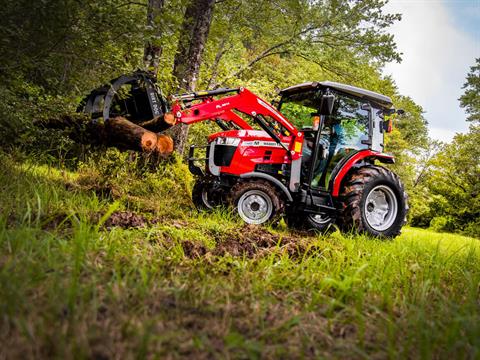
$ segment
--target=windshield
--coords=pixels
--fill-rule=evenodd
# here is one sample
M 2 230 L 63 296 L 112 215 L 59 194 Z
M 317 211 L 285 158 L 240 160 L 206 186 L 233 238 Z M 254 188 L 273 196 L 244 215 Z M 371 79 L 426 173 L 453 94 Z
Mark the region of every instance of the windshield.
M 287 95 L 282 98 L 278 108 L 281 113 L 292 123 L 298 128 L 302 128 L 312 126 L 312 115 L 318 113 L 318 107 L 322 94 L 321 90 L 313 90 Z

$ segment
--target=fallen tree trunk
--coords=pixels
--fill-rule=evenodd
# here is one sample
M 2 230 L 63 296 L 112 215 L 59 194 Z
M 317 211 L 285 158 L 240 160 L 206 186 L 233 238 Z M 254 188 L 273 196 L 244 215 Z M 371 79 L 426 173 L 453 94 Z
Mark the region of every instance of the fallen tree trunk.
M 157 133 L 165 130 L 175 125 L 175 119 L 173 114 L 171 113 L 167 113 L 162 116 L 156 117 L 156 118 L 139 123 L 139 125 L 150 131 L 157 132 Z
M 154 129 L 143 127 L 143 124 L 136 124 L 122 117 L 113 118 L 105 123 L 101 122 L 95 123 L 83 114 L 79 115 L 73 114 L 35 122 L 35 125 L 44 129 L 53 129 L 67 132 L 64 134 L 76 142 L 84 144 L 113 146 L 122 150 L 132 150 L 159 155 L 165 158 L 172 153 L 174 149 L 174 143 L 171 137 L 165 134 L 157 134 Z M 159 119 L 160 123 L 163 123 L 162 127 L 168 128 L 176 122 L 172 114 L 166 114 L 165 118 Z
M 140 126 L 133 123 L 122 117 L 116 117 L 108 121 L 105 128 L 107 137 L 108 144 L 119 148 L 159 154 L 159 155 L 166 156 L 173 152 L 173 141 L 168 135 L 158 135 Z

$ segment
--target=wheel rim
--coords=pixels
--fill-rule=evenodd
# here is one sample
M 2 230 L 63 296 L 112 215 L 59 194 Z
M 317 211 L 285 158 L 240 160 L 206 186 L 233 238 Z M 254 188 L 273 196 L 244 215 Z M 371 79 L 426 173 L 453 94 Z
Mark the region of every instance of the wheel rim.
M 323 225 L 329 223 L 331 220 L 332 219 L 328 216 L 324 214 L 317 214 L 313 215 L 308 215 L 310 219 L 311 220 L 316 223 L 320 225 Z
M 367 196 L 364 207 L 364 210 L 368 224 L 376 231 L 384 231 L 394 224 L 398 211 L 398 201 L 393 191 L 390 187 L 383 185 L 378 185 L 371 190 Z
M 267 221 L 271 216 L 273 212 L 273 204 L 271 199 L 268 195 L 261 191 L 257 190 L 251 190 L 244 193 L 240 198 L 237 205 L 238 212 L 241 218 L 246 222 L 250 224 L 261 224 Z

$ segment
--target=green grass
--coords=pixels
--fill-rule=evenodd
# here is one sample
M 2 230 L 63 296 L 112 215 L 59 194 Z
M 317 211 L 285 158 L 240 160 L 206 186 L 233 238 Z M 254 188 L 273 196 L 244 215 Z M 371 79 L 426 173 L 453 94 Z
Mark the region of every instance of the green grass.
M 103 357 L 280 358 L 324 357 L 343 358 L 480 358 L 480 244 L 477 240 L 461 236 L 408 228 L 395 241 L 382 241 L 334 233 L 328 236 L 307 236 L 284 229 L 258 229 L 246 226 L 227 213 L 196 214 L 189 201 L 190 182 L 184 165 L 176 163 L 164 166 L 156 172 L 135 176 L 128 167 L 115 167 L 117 153 L 109 162 L 87 163 L 76 173 L 1 155 L 0 166 L 5 170 L 0 176 L 0 358 L 53 357 L 64 358 Z M 109 225 L 111 213 L 128 211 L 140 214 L 147 226 L 126 228 Z

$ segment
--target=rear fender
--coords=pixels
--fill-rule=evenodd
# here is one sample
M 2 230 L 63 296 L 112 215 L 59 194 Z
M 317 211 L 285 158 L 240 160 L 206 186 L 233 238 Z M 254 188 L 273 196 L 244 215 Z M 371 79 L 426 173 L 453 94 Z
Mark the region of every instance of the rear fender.
M 368 159 L 372 161 L 377 160 L 383 163 L 391 164 L 395 162 L 393 156 L 388 154 L 378 152 L 370 150 L 362 150 L 355 153 L 348 157 L 341 167 L 336 173 L 331 181 L 332 197 L 338 197 L 340 192 L 341 184 L 343 180 L 348 173 L 354 166 L 360 162 Z

